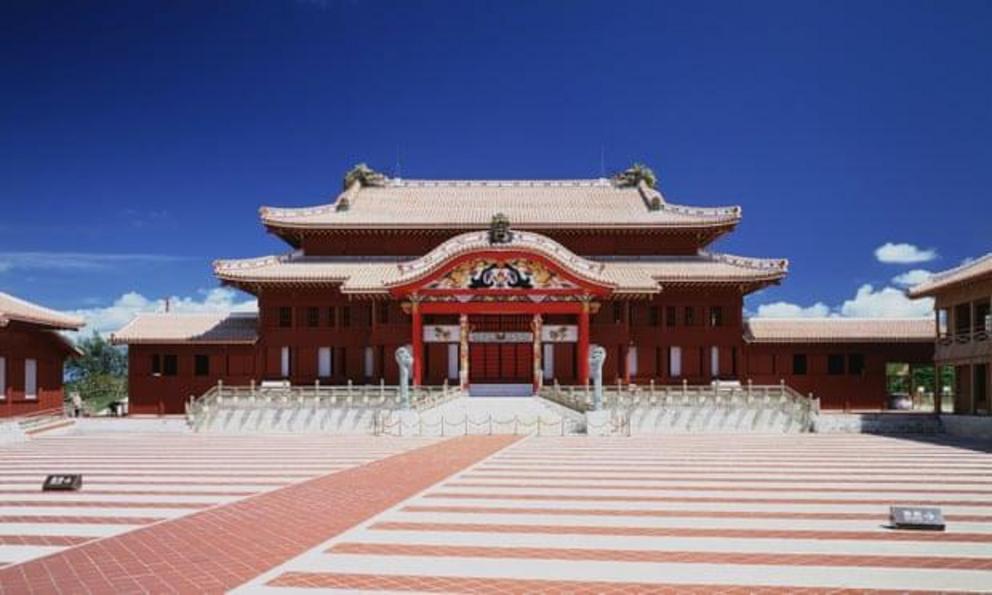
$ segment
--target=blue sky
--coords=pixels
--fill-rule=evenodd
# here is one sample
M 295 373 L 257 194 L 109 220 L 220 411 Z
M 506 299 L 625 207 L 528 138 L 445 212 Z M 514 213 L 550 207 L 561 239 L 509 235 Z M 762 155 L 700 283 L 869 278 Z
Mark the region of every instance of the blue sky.
M 65 3 L 40 1 L 0 4 L 0 289 L 62 309 L 84 311 L 101 330 L 123 322 L 134 310 L 156 308 L 161 297 L 176 296 L 187 309 L 249 307 L 248 296 L 218 290 L 208 265 L 213 258 L 257 256 L 285 250 L 258 222 L 258 206 L 325 203 L 339 188 L 343 172 L 359 160 L 404 177 L 513 178 L 595 177 L 618 170 L 638 160 L 659 172 L 662 190 L 671 201 L 691 205 L 742 204 L 744 223 L 715 248 L 745 255 L 790 258 L 792 273 L 782 285 L 749 298 L 750 312 L 893 315 L 922 311 L 901 298 L 895 277 L 913 270 L 940 270 L 989 251 L 992 174 L 992 2 L 551 2 L 205 1 Z M 880 262 L 875 250 L 887 243 L 911 245 L 883 250 L 883 258 L 917 262 Z

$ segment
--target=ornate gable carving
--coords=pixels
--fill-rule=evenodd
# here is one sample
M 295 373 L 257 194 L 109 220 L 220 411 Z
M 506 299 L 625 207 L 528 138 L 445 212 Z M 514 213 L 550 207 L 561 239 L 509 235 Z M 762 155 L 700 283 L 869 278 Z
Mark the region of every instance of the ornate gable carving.
M 424 289 L 449 290 L 522 290 L 577 289 L 578 286 L 538 259 L 522 258 L 494 259 L 490 257 L 466 260 L 427 285 Z

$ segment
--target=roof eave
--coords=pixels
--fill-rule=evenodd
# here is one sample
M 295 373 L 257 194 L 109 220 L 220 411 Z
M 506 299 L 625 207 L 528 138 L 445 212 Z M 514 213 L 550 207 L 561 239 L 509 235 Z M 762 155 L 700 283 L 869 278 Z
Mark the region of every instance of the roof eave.
M 331 223 L 325 222 L 317 223 L 263 220 L 263 224 L 273 232 L 283 237 L 278 230 L 312 231 L 363 231 L 374 230 L 378 231 L 429 230 L 464 230 L 471 231 L 487 229 L 489 224 L 483 223 L 445 222 L 419 223 L 375 223 L 351 222 Z M 601 221 L 556 223 L 514 222 L 513 228 L 525 230 L 561 229 L 598 230 L 623 229 L 670 231 L 723 228 L 737 226 L 740 222 L 740 216 L 712 220 L 711 221 L 679 222 L 609 223 L 605 224 Z

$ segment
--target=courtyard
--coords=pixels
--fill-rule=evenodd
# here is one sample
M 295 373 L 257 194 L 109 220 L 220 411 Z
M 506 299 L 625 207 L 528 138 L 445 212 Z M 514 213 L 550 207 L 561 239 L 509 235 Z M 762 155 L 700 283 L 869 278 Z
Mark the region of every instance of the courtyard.
M 0 592 L 280 592 L 322 589 L 404 592 L 567 592 L 880 590 L 885 591 L 987 591 L 992 585 L 992 454 L 975 444 L 940 438 L 897 438 L 858 434 L 734 435 L 691 434 L 627 438 L 471 436 L 444 439 L 297 435 L 208 436 L 176 431 L 104 431 L 89 428 L 0 447 Z M 943 508 L 947 532 L 898 531 L 887 528 L 889 504 L 926 504 Z M 62 493 L 40 491 L 46 473 L 83 473 L 82 491 Z

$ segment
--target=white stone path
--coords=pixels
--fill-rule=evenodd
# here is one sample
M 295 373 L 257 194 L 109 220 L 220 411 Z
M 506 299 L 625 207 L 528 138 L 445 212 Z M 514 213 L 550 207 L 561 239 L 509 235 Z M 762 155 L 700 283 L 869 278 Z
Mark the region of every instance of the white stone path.
M 342 590 L 532 592 L 538 589 L 561 592 L 638 591 L 695 586 L 704 591 L 737 588 L 877 589 L 980 592 L 992 590 L 992 454 L 953 446 L 866 435 L 806 435 L 689 435 L 630 438 L 528 438 L 241 587 L 243 593 L 299 592 L 316 587 Z M 903 532 L 886 528 L 888 504 L 925 503 L 941 505 L 949 523 L 947 533 Z
M 51 554 L 96 538 L 112 536 L 167 519 L 173 519 L 335 471 L 360 465 L 434 442 L 428 438 L 393 439 L 368 436 L 293 435 L 217 436 L 160 432 L 111 432 L 74 433 L 43 437 L 26 442 L 0 446 L 0 567 Z M 83 473 L 83 489 L 78 492 L 41 492 L 42 479 L 49 473 Z

